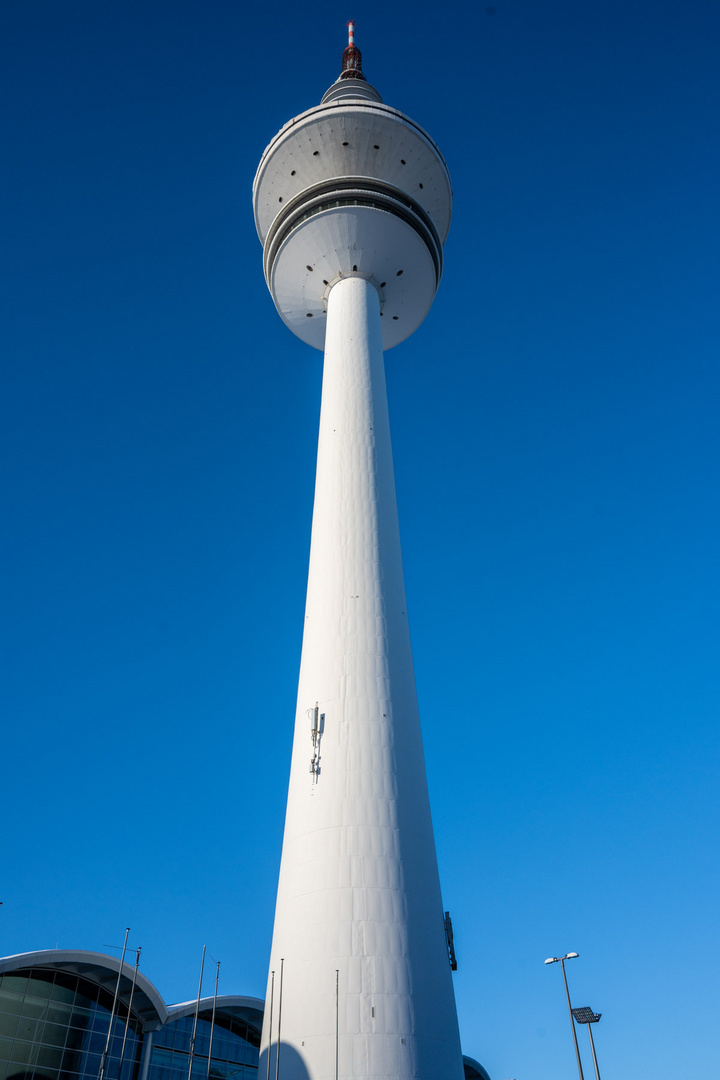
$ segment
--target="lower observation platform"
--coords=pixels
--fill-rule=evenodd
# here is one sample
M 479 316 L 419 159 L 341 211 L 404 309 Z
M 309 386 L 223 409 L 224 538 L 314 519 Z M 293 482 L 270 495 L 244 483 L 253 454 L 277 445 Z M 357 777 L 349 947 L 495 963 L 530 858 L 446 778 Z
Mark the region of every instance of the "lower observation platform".
M 281 318 L 293 333 L 306 343 L 322 351 L 325 345 L 327 298 L 331 287 L 342 278 L 355 275 L 371 280 L 378 290 L 382 320 L 382 346 L 385 351 L 408 338 L 425 318 L 436 292 L 439 268 L 426 241 L 413 225 L 390 212 L 372 206 L 345 206 L 318 212 L 298 224 L 273 252 L 272 261 L 266 268 L 270 290 Z

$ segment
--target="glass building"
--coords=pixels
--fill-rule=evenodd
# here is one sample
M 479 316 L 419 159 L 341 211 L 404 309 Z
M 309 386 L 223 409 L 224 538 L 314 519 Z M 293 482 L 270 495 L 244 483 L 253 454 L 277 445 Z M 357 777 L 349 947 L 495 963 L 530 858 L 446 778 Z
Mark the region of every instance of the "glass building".
M 244 1080 L 257 1080 L 260 1035 L 264 1002 L 255 998 L 224 995 L 217 998 L 213 1022 L 213 998 L 200 1000 L 191 1065 L 191 1048 L 197 1001 L 167 1007 L 155 987 L 133 967 L 101 954 L 81 951 L 53 950 L 0 959 L 0 1080 Z
M 216 1012 L 213 1025 L 211 1008 L 199 1011 L 196 1030 L 191 1080 L 257 1080 L 261 1020 L 256 1020 L 223 1010 Z M 154 1036 L 150 1065 L 150 1080 L 188 1080 L 190 1069 L 190 1046 L 194 1024 L 196 1002 L 192 1002 L 169 1010 L 169 1020 Z
M 482 1065 L 473 1058 L 463 1055 L 464 1076 L 465 1080 L 490 1080 L 489 1075 Z
M 0 1080 L 57 1080 L 61 1077 L 74 1080 L 97 1079 L 106 1045 L 113 997 L 106 989 L 78 975 L 55 970 L 28 968 L 0 976 Z M 142 1043 L 142 1027 L 136 1016 L 128 1016 L 127 1008 L 121 1004 L 113 1021 L 106 1071 L 123 1080 L 133 1080 L 137 1077 Z

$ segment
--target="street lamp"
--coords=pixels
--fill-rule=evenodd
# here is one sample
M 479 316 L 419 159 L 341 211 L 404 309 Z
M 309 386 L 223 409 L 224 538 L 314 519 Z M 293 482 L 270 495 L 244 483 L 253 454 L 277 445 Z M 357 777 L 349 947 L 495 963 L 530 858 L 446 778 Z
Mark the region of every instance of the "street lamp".
M 571 1010 L 576 1022 L 588 1025 L 588 1030 L 596 1078 L 596 1080 L 600 1080 L 599 1072 L 592 1033 L 591 1025 L 599 1021 L 602 1014 L 595 1014 L 590 1007 L 581 1007 Z
M 584 1080 L 584 1078 L 573 1016 L 570 1000 L 567 979 L 564 964 L 564 960 L 572 958 L 576 958 L 580 955 L 575 952 L 570 952 L 562 957 L 551 957 L 545 960 L 545 964 L 561 963 L 572 1030 L 574 1044 L 578 1068 L 580 1080 Z

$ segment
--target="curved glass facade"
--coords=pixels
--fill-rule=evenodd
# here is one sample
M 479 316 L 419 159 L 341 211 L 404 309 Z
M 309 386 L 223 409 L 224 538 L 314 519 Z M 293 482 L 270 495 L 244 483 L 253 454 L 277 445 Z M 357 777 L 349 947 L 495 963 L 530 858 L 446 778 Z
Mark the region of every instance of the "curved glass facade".
M 97 1080 L 105 1047 L 112 1004 L 112 993 L 78 975 L 48 968 L 34 967 L 0 975 L 0 1080 Z M 141 1023 L 132 1014 L 126 1027 L 127 1009 L 121 1002 L 117 1003 L 105 1076 L 114 1080 L 136 1080 L 142 1045 Z M 121 1048 L 126 1035 L 124 1054 Z
M 212 1043 L 212 1056 L 208 1073 L 212 1011 L 200 1011 L 198 1018 L 192 1069 L 192 1080 L 206 1080 L 209 1074 L 211 1080 L 257 1080 L 260 1037 L 260 1029 L 242 1019 L 225 1013 L 216 1012 Z M 151 1059 L 150 1080 L 188 1080 L 189 1055 L 194 1019 L 192 1015 L 169 1021 L 155 1033 Z

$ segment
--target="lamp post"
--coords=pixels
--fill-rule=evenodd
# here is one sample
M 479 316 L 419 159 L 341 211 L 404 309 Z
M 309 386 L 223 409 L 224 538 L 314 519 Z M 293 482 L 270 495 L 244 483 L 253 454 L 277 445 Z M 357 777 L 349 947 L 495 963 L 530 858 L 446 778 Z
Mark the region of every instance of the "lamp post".
M 590 1007 L 580 1007 L 572 1010 L 576 1022 L 588 1025 L 588 1030 L 594 1067 L 595 1070 L 596 1080 L 600 1079 L 591 1025 L 599 1021 L 602 1014 L 595 1014 Z
M 562 957 L 551 957 L 545 960 L 545 964 L 561 963 L 571 1024 L 573 1039 L 577 1062 L 580 1080 L 584 1080 L 583 1072 L 577 1039 L 576 1031 L 570 999 L 566 974 L 564 964 L 564 960 L 572 958 L 576 958 L 580 955 L 575 952 L 570 952 Z

